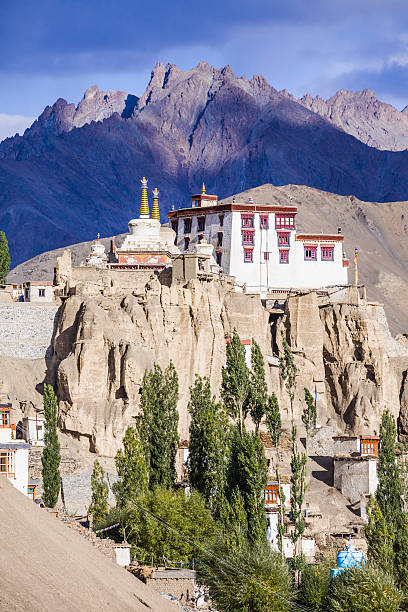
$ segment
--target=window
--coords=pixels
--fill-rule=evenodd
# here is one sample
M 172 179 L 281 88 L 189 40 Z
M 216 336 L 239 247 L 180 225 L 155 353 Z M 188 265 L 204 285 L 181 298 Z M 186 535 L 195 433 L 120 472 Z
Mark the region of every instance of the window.
M 2 451 L 0 454 L 0 472 L 8 476 L 14 476 L 14 451 Z
M 279 258 L 279 260 L 281 264 L 288 264 L 289 262 L 289 250 L 287 249 L 283 249 L 279 251 L 280 260 Z
M 218 238 L 217 245 L 218 247 L 222 247 L 223 243 L 223 232 L 218 232 Z
M 287 213 L 289 214 L 281 213 L 276 213 L 275 216 L 275 225 L 276 229 L 283 228 L 291 229 L 295 229 L 295 214 L 293 214 Z
M 321 246 L 321 260 L 324 261 L 334 261 L 334 246 Z
M 199 232 L 203 232 L 205 228 L 205 218 L 204 216 L 202 217 L 198 217 L 197 220 L 198 230 Z
M 267 504 L 278 504 L 279 492 L 278 487 L 280 486 L 277 484 L 271 484 L 266 487 L 264 491 L 264 496 L 266 505 Z
M 184 240 L 184 250 L 187 250 L 189 246 L 190 240 L 190 238 L 189 237 L 185 237 Z
M 2 409 L 4 410 L 0 410 L 0 425 L 7 426 L 10 424 L 10 411 L 7 409 Z
M 290 244 L 290 232 L 285 232 L 279 231 L 277 232 L 278 240 L 278 246 L 289 246 Z
M 191 231 L 192 223 L 192 219 L 190 218 L 186 218 L 188 219 L 184 219 L 184 233 L 190 233 Z
M 362 455 L 370 454 L 373 455 L 378 455 L 379 447 L 379 441 L 375 439 L 361 439 L 360 444 L 360 451 Z
M 217 265 L 221 266 L 222 264 L 222 253 L 220 251 L 216 251 L 216 261 Z
M 45 297 L 45 289 L 40 288 L 39 291 L 39 297 Z
M 253 261 L 253 248 L 245 247 L 244 248 L 244 262 L 247 263 L 252 263 Z
M 268 214 L 260 214 L 260 228 L 263 229 L 268 229 Z
M 242 233 L 242 243 L 245 245 L 254 245 L 254 231 L 247 230 L 243 230 Z
M 254 214 L 241 214 L 242 226 L 244 228 L 253 228 L 254 226 Z
M 219 223 L 220 227 L 223 227 L 224 219 L 224 214 L 220 214 L 219 217 Z
M 264 252 L 264 260 L 267 261 L 269 260 L 269 252 Z
M 171 224 L 173 231 L 175 231 L 175 232 L 177 236 L 178 230 L 178 220 L 173 220 L 172 219 Z
M 310 261 L 316 261 L 317 259 L 317 246 L 313 245 L 304 245 L 304 259 Z

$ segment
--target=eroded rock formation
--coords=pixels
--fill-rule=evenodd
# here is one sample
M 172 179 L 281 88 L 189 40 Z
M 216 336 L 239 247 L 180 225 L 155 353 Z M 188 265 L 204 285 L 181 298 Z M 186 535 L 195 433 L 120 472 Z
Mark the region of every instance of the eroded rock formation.
M 357 433 L 378 433 L 380 413 L 386 405 L 397 418 L 400 411 L 400 392 L 404 373 L 408 368 L 408 350 L 390 337 L 381 305 L 366 303 L 353 288 L 340 297 L 319 297 L 315 292 L 289 297 L 284 312 L 277 313 L 264 307 L 258 297 L 232 292 L 231 288 L 216 281 L 207 282 L 191 281 L 186 285 L 175 284 L 168 288 L 152 277 L 145 287 L 134 291 L 125 290 L 90 296 L 75 295 L 67 299 L 63 306 L 54 343 L 62 429 L 78 437 L 99 454 L 112 456 L 120 445 L 126 426 L 132 424 L 139 409 L 139 390 L 144 371 L 156 361 L 164 367 L 173 359 L 180 378 L 179 431 L 181 440 L 188 436 L 188 391 L 196 373 L 210 378 L 213 391 L 218 394 L 225 357 L 226 340 L 235 327 L 242 338 L 259 342 L 265 358 L 268 385 L 279 397 L 286 427 L 290 420 L 288 398 L 279 374 L 278 359 L 284 333 L 291 346 L 299 372 L 294 409 L 296 421 L 300 422 L 305 386 L 317 395 L 318 423 Z

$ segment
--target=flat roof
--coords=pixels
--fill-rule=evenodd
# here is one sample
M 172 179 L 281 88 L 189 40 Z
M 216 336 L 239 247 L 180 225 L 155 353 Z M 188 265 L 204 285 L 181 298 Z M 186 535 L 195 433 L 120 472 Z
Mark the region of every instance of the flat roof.
M 344 236 L 340 234 L 307 234 L 297 233 L 295 239 L 302 241 L 306 240 L 319 241 L 329 241 L 344 242 Z
M 30 446 L 31 445 L 23 440 L 11 440 L 13 441 L 4 442 L 0 442 L 0 449 L 16 449 L 14 450 L 29 448 Z
M 265 204 L 261 205 L 253 204 L 246 202 L 239 203 L 239 202 L 220 204 L 212 206 L 190 207 L 183 208 L 173 211 L 169 211 L 168 216 L 169 219 L 188 216 L 225 212 L 247 212 L 251 213 L 260 212 L 278 212 L 290 214 L 297 214 L 297 207 L 288 205 Z

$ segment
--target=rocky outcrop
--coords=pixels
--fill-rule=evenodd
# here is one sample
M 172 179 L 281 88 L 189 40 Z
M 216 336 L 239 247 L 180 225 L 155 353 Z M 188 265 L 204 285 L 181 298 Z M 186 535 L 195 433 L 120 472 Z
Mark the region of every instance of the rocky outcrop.
M 223 197 L 268 182 L 278 185 L 291 183 L 310 186 L 345 195 L 352 194 L 365 201 L 404 200 L 408 198 L 408 152 L 377 151 L 347 133 L 346 121 L 341 129 L 315 107 L 311 110 L 284 92 L 278 92 L 259 75 L 251 79 L 237 78 L 227 66 L 220 71 L 202 62 L 192 70 L 182 71 L 173 65 L 156 65 L 146 91 L 140 99 L 122 92 L 102 92 L 92 86 L 77 107 L 61 99 L 47 109 L 26 133 L 0 143 L 0 181 L 2 185 L 2 198 L 0 204 L 0 225 L 8 234 L 14 266 L 42 251 L 94 238 L 98 232 L 105 236 L 123 232 L 129 219 L 134 217 L 140 195 L 140 177 L 145 176 L 160 189 L 163 217 L 173 204 L 186 203 L 204 179 L 209 191 Z M 30 235 L 20 231 L 30 217 Z M 356 123 L 360 111 L 356 110 Z
M 112 295 L 72 296 L 64 303 L 54 344 L 60 405 L 60 424 L 62 429 L 85 441 L 97 453 L 112 456 L 120 445 L 126 426 L 133 423 L 139 409 L 139 389 L 144 372 L 156 361 L 164 367 L 172 360 L 179 374 L 180 386 L 179 412 L 180 416 L 179 431 L 181 440 L 188 437 L 189 416 L 187 411 L 188 391 L 196 373 L 209 377 L 214 392 L 218 394 L 225 357 L 226 340 L 236 327 L 242 339 L 255 339 L 260 345 L 265 358 L 268 388 L 278 394 L 286 427 L 290 421 L 288 397 L 279 375 L 278 358 L 284 333 L 293 350 L 298 371 L 294 416 L 300 428 L 305 386 L 317 394 L 318 424 L 358 433 L 377 433 L 381 411 L 387 406 L 397 417 L 400 409 L 399 395 L 404 369 L 408 369 L 408 350 L 394 341 L 383 324 L 382 307 L 348 294 L 342 301 L 321 303 L 315 292 L 289 297 L 284 314 L 269 313 L 257 297 L 234 292 L 218 282 L 191 281 L 185 286 L 177 283 L 168 288 L 152 278 L 143 289 L 132 292 L 124 290 Z

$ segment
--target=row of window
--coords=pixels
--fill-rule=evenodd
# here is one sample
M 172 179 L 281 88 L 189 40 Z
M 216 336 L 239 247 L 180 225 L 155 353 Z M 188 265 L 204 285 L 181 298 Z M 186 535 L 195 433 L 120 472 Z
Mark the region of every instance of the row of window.
M 334 247 L 321 246 L 321 261 L 334 261 Z M 317 261 L 317 247 L 304 246 L 304 259 L 308 261 Z M 249 263 L 253 263 L 253 246 L 244 246 L 244 262 Z M 289 249 L 279 249 L 279 263 L 284 264 L 289 264 Z M 264 260 L 268 262 L 270 253 L 268 252 L 264 252 Z
M 287 229 L 295 229 L 295 213 L 275 213 L 275 228 L 278 229 L 284 228 Z M 254 213 L 241 213 L 241 220 L 242 228 L 254 228 Z M 260 213 L 260 229 L 269 229 L 269 213 L 264 214 Z
M 223 246 L 223 232 L 218 232 L 217 237 L 217 248 L 219 248 Z M 187 236 L 184 239 L 184 250 L 187 250 L 189 246 L 190 242 L 190 238 L 191 237 Z M 197 239 L 198 243 L 200 243 L 200 241 L 204 239 L 204 234 L 198 234 Z
M 254 230 L 242 229 L 242 244 L 245 245 L 254 246 Z M 279 247 L 285 246 L 290 247 L 290 232 L 285 232 L 279 231 L 277 232 L 278 244 Z
M 205 216 L 197 216 L 197 232 L 204 232 L 205 228 L 205 224 L 206 218 Z M 192 229 L 192 218 L 186 218 L 183 220 L 184 224 L 184 234 L 190 234 Z M 171 220 L 172 229 L 178 234 L 178 219 Z M 224 218 L 224 214 L 219 214 L 219 226 L 223 228 Z

